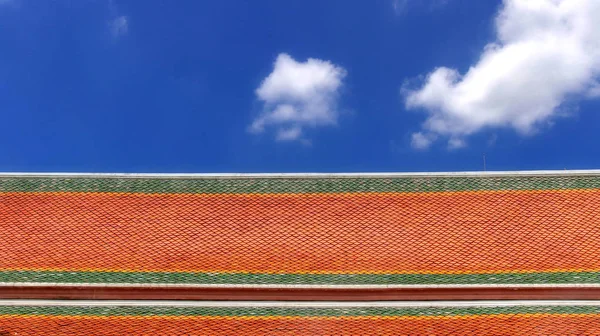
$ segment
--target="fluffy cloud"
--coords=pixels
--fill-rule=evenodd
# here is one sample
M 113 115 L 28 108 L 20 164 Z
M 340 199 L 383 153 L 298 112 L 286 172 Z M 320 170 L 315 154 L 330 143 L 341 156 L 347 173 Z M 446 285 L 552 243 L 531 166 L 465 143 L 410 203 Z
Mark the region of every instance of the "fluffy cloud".
M 421 132 L 415 132 L 417 133 L 413 133 L 411 139 L 412 139 L 411 143 L 413 147 L 413 148 L 421 150 L 426 149 L 428 148 L 435 139 L 435 135 L 429 134 L 425 134 Z
M 600 70 L 600 0 L 505 0 L 496 18 L 496 40 L 485 47 L 478 61 L 464 74 L 447 67 L 437 68 L 428 75 L 423 86 L 415 90 L 406 90 L 406 108 L 411 109 L 424 109 L 428 115 L 421 131 L 412 135 L 413 147 L 422 149 L 427 147 L 435 140 L 441 137 L 447 139 L 449 147 L 458 148 L 465 145 L 464 138 L 476 132 L 490 128 L 511 128 L 522 134 L 531 133 L 542 123 L 557 115 L 559 108 L 566 100 L 574 98 L 592 98 L 600 96 L 599 76 Z
M 128 18 L 125 16 L 118 16 L 110 21 L 109 23 L 109 27 L 111 32 L 114 37 L 118 37 L 123 35 L 127 33 L 128 31 Z
M 276 132 L 276 139 L 280 141 L 288 141 L 302 139 L 304 128 L 333 125 L 337 123 L 338 116 L 337 103 L 339 90 L 346 75 L 346 71 L 341 67 L 335 65 L 330 62 L 311 58 L 304 62 L 298 62 L 286 54 L 280 54 L 276 59 L 272 73 L 267 76 L 256 91 L 257 98 L 263 103 L 262 113 L 250 124 L 250 131 L 254 133 L 261 133 L 268 127 L 273 127 Z

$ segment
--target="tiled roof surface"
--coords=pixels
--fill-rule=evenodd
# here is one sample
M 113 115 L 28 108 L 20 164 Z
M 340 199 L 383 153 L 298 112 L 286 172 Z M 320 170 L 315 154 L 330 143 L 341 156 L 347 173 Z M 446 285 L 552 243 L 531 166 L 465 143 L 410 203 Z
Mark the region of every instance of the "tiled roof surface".
M 394 285 L 421 284 L 600 284 L 600 174 L 592 172 L 573 174 L 435 175 L 386 175 L 242 177 L 162 176 L 0 176 L 0 283 L 110 283 L 159 284 L 170 283 L 201 284 Z

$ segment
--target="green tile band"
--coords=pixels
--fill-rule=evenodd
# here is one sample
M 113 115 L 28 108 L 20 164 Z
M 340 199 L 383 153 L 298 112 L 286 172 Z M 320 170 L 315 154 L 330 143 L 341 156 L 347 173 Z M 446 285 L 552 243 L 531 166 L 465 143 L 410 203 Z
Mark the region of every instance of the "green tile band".
M 93 192 L 183 194 L 254 194 L 305 193 L 353 193 L 376 192 L 435 192 L 501 190 L 558 190 L 581 189 L 600 189 L 600 176 L 586 175 L 524 176 L 490 176 L 486 177 L 476 176 L 467 177 L 463 176 L 450 177 L 446 176 L 418 177 L 362 177 L 290 178 L 251 178 L 247 179 L 225 178 L 126 178 L 54 177 L 0 177 L 0 192 Z
M 432 285 L 455 284 L 536 284 L 600 284 L 600 272 L 569 272 L 547 273 L 510 273 L 488 274 L 268 274 L 246 273 L 195 273 L 173 272 L 81 272 L 37 271 L 0 271 L 0 282 L 11 283 L 91 283 L 120 284 L 183 284 L 264 285 L 371 285 Z
M 492 307 L 357 307 L 331 308 L 319 308 L 247 307 L 167 307 L 145 306 L 41 306 L 0 306 L 0 316 L 5 315 L 50 316 L 104 316 L 108 317 L 123 316 L 147 317 L 154 316 L 206 316 L 241 317 L 264 316 L 287 317 L 369 317 L 404 316 L 409 317 L 432 316 L 474 316 L 520 314 L 578 314 L 595 315 L 600 314 L 600 306 L 514 306 Z

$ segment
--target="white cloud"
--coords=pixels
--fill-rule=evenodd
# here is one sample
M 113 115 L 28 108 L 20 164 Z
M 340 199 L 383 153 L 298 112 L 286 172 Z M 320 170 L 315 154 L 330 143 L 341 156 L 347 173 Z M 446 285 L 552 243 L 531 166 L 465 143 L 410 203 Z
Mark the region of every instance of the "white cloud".
M 590 98 L 599 95 L 598 80 L 600 73 L 600 0 L 506 0 L 496 18 L 497 39 L 485 47 L 478 61 L 464 75 L 453 69 L 442 67 L 436 69 L 428 75 L 423 86 L 415 90 L 406 91 L 406 108 L 411 109 L 423 108 L 429 115 L 416 136 L 431 139 L 442 136 L 449 139 L 449 147 L 460 147 L 465 145 L 464 138 L 483 129 L 494 128 L 512 128 L 522 134 L 529 134 L 538 126 L 548 122 L 560 112 L 558 108 L 571 98 Z M 417 148 L 427 147 L 430 143 L 415 141 L 413 136 L 413 145 Z
M 277 57 L 275 62 L 273 72 L 265 78 L 256 92 L 257 98 L 264 104 L 262 113 L 253 121 L 249 128 L 251 132 L 260 133 L 268 127 L 276 128 L 276 140 L 299 140 L 306 127 L 315 127 L 333 125 L 337 123 L 338 116 L 337 103 L 339 91 L 346 73 L 344 69 L 327 61 L 309 58 L 306 62 L 298 62 L 288 55 L 283 53 Z
M 600 97 L 600 83 L 597 83 L 597 82 L 593 84 L 588 91 L 588 96 L 589 98 L 593 98 Z
M 302 131 L 300 127 L 290 127 L 292 128 L 283 129 L 279 129 L 277 133 L 277 140 L 284 141 L 288 141 L 295 140 L 299 139 L 302 133 Z
M 118 37 L 123 35 L 127 33 L 128 31 L 128 18 L 125 16 L 121 15 L 113 19 L 109 22 L 109 27 L 111 32 L 114 37 Z
M 435 135 L 431 134 L 425 134 L 421 132 L 416 132 L 412 134 L 411 141 L 413 148 L 418 149 L 427 149 L 435 139 Z
M 448 148 L 451 149 L 458 149 L 462 148 L 466 146 L 466 142 L 461 138 L 451 137 L 448 141 Z

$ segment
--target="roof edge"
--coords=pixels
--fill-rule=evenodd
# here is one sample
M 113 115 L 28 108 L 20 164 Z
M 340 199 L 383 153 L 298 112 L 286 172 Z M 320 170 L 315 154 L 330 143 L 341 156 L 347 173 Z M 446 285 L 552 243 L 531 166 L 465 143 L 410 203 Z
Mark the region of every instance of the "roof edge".
M 190 179 L 217 179 L 221 178 L 230 179 L 282 178 L 355 178 L 359 177 L 374 178 L 422 177 L 491 177 L 514 176 L 575 176 L 600 175 L 600 169 L 594 169 L 592 170 L 542 170 L 520 171 L 485 171 L 449 172 L 391 172 L 369 173 L 86 173 L 52 172 L 0 172 L 0 178 L 5 177 L 51 177 L 74 178 L 141 178 Z

